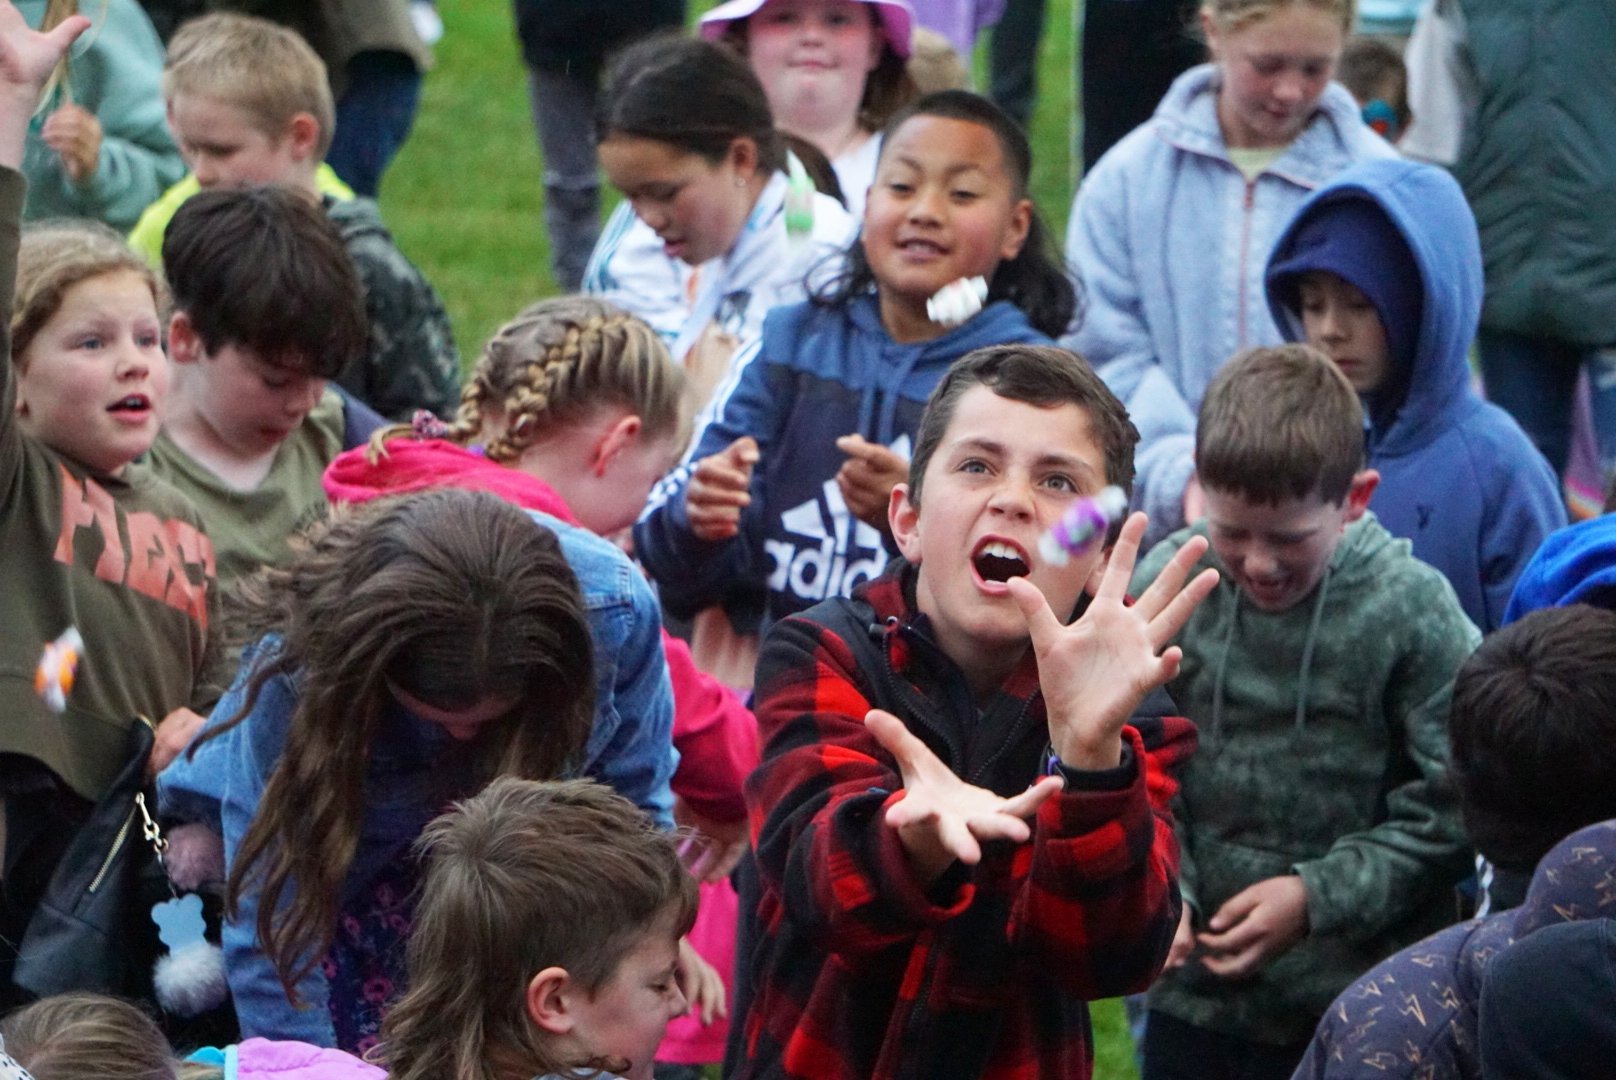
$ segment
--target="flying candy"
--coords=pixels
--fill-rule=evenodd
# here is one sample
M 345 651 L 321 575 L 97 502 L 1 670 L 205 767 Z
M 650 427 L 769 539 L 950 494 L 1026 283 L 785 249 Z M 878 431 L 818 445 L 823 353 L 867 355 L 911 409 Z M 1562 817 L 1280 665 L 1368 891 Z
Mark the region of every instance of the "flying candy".
M 1094 496 L 1078 499 L 1038 542 L 1039 554 L 1053 566 L 1065 566 L 1071 557 L 1082 555 L 1104 539 L 1107 531 L 1126 512 L 1128 497 L 1118 486 L 1108 486 Z

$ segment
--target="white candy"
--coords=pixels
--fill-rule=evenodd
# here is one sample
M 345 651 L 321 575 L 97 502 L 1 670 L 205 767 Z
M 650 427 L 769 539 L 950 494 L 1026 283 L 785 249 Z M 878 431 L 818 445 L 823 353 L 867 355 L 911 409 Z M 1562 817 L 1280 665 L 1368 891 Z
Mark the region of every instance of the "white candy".
M 930 298 L 927 303 L 928 318 L 935 323 L 946 326 L 957 326 L 965 322 L 982 309 L 988 293 L 988 284 L 982 276 L 961 278 L 945 286 Z

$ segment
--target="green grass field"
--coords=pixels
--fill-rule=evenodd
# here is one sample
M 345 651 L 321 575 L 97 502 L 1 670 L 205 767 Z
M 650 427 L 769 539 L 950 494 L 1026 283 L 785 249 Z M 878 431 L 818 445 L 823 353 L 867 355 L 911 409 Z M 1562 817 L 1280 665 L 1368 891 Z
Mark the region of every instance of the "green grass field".
M 382 203 L 385 216 L 404 251 L 417 262 L 443 295 L 468 363 L 494 328 L 529 302 L 554 293 L 543 226 L 539 159 L 530 120 L 525 74 L 515 42 L 509 0 L 439 0 L 447 31 L 437 50 L 437 66 L 429 76 L 413 135 L 385 180 Z M 1073 188 L 1075 38 L 1073 0 L 1049 0 L 1048 22 L 1040 56 L 1039 93 L 1032 134 L 1035 151 L 1034 197 L 1057 238 L 1063 233 Z M 1120 1003 L 1104 1002 L 1094 1009 L 1097 1080 L 1128 1080 L 1136 1076 Z M 693 11 L 705 10 L 713 0 L 692 0 Z

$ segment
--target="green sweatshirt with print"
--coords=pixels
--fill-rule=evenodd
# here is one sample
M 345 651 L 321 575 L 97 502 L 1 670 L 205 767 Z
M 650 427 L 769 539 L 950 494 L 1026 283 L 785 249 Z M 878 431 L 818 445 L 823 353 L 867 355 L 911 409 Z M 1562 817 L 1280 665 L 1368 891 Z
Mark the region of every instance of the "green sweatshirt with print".
M 84 799 L 97 800 L 125 762 L 128 726 L 140 715 L 157 722 L 176 707 L 205 705 L 213 689 L 204 678 L 214 551 L 192 504 L 143 465 L 132 464 L 118 477 L 102 475 L 58 454 L 21 430 L 16 417 L 17 389 L 8 333 L 0 328 L 0 518 L 0 750 L 41 762 Z M 35 691 L 34 678 L 44 645 L 75 625 L 84 639 L 82 656 L 64 713 L 53 713 Z M 0 167 L 0 302 L 8 313 L 13 305 L 24 181 L 17 171 Z
M 1334 996 L 1377 961 L 1455 919 L 1453 887 L 1468 869 L 1469 853 L 1448 771 L 1446 724 L 1454 675 L 1480 639 L 1443 575 L 1412 557 L 1409 546 L 1368 516 L 1348 527 L 1318 587 L 1288 611 L 1264 614 L 1244 596 L 1210 549 L 1200 565 L 1217 567 L 1223 578 L 1179 634 L 1184 663 L 1169 688 L 1179 706 L 1200 727 L 1200 749 L 1183 770 L 1177 811 L 1185 901 L 1195 909 L 1197 930 L 1238 891 L 1271 877 L 1298 873 L 1306 889 L 1309 930 L 1306 938 L 1247 980 L 1214 977 L 1195 960 L 1163 976 L 1151 991 L 1150 1007 L 1200 1027 L 1278 1046 L 1306 1041 Z M 1203 524 L 1174 534 L 1151 551 L 1135 573 L 1137 595 Z

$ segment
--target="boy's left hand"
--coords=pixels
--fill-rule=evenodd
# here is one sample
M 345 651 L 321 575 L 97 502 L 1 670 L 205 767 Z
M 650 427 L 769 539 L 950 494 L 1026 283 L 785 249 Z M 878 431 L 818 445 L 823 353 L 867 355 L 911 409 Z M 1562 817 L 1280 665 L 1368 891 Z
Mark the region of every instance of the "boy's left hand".
M 180 707 L 167 714 L 154 730 L 154 742 L 147 765 L 147 778 L 152 779 L 179 756 L 205 724 L 206 718 L 188 708 Z
M 1136 512 L 1124 524 L 1087 611 L 1071 625 L 1063 625 L 1050 608 L 1044 594 L 1026 578 L 1011 578 L 1007 584 L 1028 625 L 1047 708 L 1052 748 L 1067 766 L 1082 769 L 1108 769 L 1120 764 L 1121 730 L 1145 696 L 1176 675 L 1183 651 L 1167 645 L 1217 583 L 1218 571 L 1208 568 L 1186 583 L 1189 573 L 1208 547 L 1204 537 L 1193 537 L 1181 547 L 1146 591 L 1130 606 L 1124 601 L 1148 519 Z
M 1203 949 L 1201 963 L 1212 974 L 1231 979 L 1248 977 L 1301 940 L 1307 931 L 1306 889 L 1300 876 L 1286 875 L 1260 881 L 1231 897 L 1208 922 L 1208 930 L 1196 936 Z
M 67 104 L 60 107 L 47 118 L 41 130 L 41 138 L 61 159 L 64 171 L 74 183 L 81 183 L 94 176 L 99 164 L 99 156 L 103 135 L 101 124 L 93 113 L 75 104 Z
M 962 780 L 896 717 L 878 708 L 865 715 L 865 727 L 896 760 L 904 782 L 904 798 L 887 808 L 885 823 L 895 829 L 916 874 L 929 886 L 956 860 L 972 866 L 981 860 L 981 843 L 996 840 L 1024 841 L 1031 837 L 1031 828 L 1026 821 L 1044 801 L 1064 786 L 1059 777 L 1045 777 L 1020 794 L 1007 798 Z
M 0 164 L 17 169 L 21 164 L 25 135 L 41 91 L 51 72 L 74 40 L 90 26 L 90 20 L 82 15 L 71 15 L 47 34 L 33 31 L 14 4 L 0 0 Z

